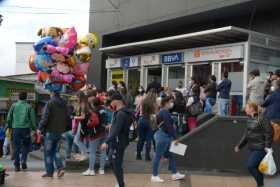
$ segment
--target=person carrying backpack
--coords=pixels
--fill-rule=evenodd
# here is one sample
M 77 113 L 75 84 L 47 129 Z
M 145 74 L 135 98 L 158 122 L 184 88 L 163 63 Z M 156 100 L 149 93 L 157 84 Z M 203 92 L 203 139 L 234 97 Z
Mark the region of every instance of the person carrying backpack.
M 17 172 L 21 170 L 21 169 L 26 170 L 27 168 L 27 163 L 28 154 L 31 142 L 31 130 L 36 130 L 36 119 L 35 112 L 31 105 L 27 103 L 27 93 L 22 91 L 19 95 L 19 101 L 12 105 L 7 118 L 8 128 L 12 129 L 13 132 L 12 137 L 12 142 L 14 151 L 13 154 L 15 171 Z
M 107 149 L 109 146 L 109 154 L 110 158 L 112 161 L 113 168 L 113 172 L 116 178 L 118 183 L 115 187 L 125 187 L 123 171 L 123 164 L 124 154 L 126 149 L 129 144 L 129 137 L 130 127 L 133 121 L 133 114 L 126 106 L 121 95 L 117 93 L 114 93 L 111 97 L 111 110 L 114 112 L 112 124 L 112 127 L 108 136 L 105 141 L 102 145 L 101 147 L 103 151 Z
M 97 98 L 93 98 L 89 103 L 89 113 L 86 115 L 87 123 L 88 124 L 84 125 L 83 129 L 85 133 L 85 137 L 89 143 L 89 166 L 88 170 L 82 173 L 83 176 L 94 176 L 95 174 L 95 165 L 97 153 L 97 151 L 101 144 L 104 142 L 106 134 L 107 117 L 105 116 L 107 115 L 105 110 L 101 105 L 101 100 Z M 100 165 L 99 174 L 104 176 L 105 172 L 105 165 L 107 156 L 106 155 L 106 150 L 102 150 L 100 153 Z

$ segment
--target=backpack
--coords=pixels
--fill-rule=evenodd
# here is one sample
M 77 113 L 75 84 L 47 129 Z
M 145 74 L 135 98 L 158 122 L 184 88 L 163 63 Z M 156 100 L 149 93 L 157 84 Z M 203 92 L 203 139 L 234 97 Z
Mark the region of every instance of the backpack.
M 280 124 L 272 124 L 273 132 L 273 142 L 277 144 L 280 144 Z
M 91 129 L 93 128 L 97 128 L 100 124 L 100 118 L 98 113 L 96 112 L 92 112 L 90 115 L 87 125 L 87 127 Z
M 201 103 L 199 102 L 201 101 L 198 101 L 192 104 L 192 105 L 188 107 L 188 111 L 192 116 L 196 116 L 200 115 L 203 111 L 203 107 Z

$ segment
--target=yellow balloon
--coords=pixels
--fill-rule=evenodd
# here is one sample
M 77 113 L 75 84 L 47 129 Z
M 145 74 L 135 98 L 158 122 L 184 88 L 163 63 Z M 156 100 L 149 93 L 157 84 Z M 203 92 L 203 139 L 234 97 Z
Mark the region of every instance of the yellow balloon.
M 78 43 L 81 45 L 82 44 L 86 45 L 90 48 L 92 49 L 96 47 L 99 43 L 99 39 L 96 33 L 88 33 L 88 34 L 80 38 Z

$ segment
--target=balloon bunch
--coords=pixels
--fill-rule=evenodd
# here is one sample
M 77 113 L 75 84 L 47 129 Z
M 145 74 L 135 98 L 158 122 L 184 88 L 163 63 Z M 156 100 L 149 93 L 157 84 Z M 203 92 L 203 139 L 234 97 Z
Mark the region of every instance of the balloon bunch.
M 31 70 L 37 73 L 38 80 L 42 83 L 47 90 L 57 92 L 64 92 L 75 91 L 81 89 L 86 83 L 86 75 L 89 69 L 92 55 L 92 51 L 98 44 L 98 38 L 96 34 L 90 33 L 78 39 L 77 38 L 77 33 L 74 27 L 65 29 L 63 29 L 56 27 L 51 27 L 47 28 L 43 28 L 38 31 L 38 35 L 40 38 L 33 46 L 34 50 L 29 59 L 29 66 Z

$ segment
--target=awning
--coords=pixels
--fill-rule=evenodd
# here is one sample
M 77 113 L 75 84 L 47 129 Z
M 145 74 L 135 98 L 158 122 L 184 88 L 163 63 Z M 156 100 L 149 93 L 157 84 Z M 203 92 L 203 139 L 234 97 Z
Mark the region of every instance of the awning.
M 150 40 L 131 43 L 124 44 L 113 46 L 101 48 L 98 50 L 102 51 L 108 55 L 113 57 L 128 56 L 149 53 L 165 51 L 193 48 L 198 47 L 216 45 L 230 43 L 234 43 L 238 42 L 247 41 L 250 32 L 251 31 L 231 26 L 227 26 L 229 27 L 225 27 L 192 33 L 173 36 Z

